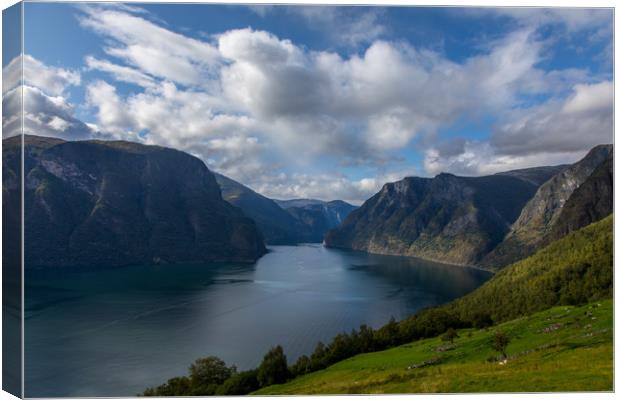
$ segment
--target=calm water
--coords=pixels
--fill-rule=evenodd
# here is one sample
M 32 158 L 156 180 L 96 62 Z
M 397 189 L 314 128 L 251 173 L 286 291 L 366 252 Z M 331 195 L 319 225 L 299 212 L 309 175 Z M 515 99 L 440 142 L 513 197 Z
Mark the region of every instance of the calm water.
M 302 354 L 311 352 L 319 340 L 327 341 L 336 334 L 356 328 L 364 323 L 378 328 L 392 317 L 400 319 L 423 307 L 444 302 L 469 292 L 491 276 L 487 273 L 473 269 L 449 266 L 419 260 L 326 249 L 319 245 L 273 246 L 271 252 L 252 265 L 153 265 L 94 271 L 70 272 L 57 270 L 52 273 L 29 273 L 26 277 L 25 364 L 26 396 L 126 396 L 138 394 L 147 387 L 165 382 L 169 378 L 187 373 L 187 367 L 198 357 L 216 355 L 242 369 L 255 368 L 270 347 L 279 343 L 283 346 L 290 362 Z

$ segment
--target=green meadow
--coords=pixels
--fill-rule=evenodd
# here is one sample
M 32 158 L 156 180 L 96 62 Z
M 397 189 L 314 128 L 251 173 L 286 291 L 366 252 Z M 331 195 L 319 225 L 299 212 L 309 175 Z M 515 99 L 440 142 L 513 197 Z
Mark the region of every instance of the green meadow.
M 613 387 L 613 300 L 604 300 L 581 306 L 559 306 L 486 329 L 460 329 L 453 343 L 442 340 L 440 336 L 414 342 L 384 351 L 357 355 L 322 370 L 299 377 L 284 384 L 267 387 L 253 393 L 259 395 L 316 394 L 397 393 L 515 392 L 584 391 L 611 391 Z M 491 342 L 497 330 L 506 333 L 510 340 L 506 350 L 508 358 L 504 364 L 501 355 L 491 347 Z

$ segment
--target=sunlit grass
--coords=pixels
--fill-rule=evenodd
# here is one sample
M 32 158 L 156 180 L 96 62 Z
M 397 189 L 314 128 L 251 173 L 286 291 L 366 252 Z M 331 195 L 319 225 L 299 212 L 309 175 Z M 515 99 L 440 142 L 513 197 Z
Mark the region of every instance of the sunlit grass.
M 586 391 L 611 391 L 613 386 L 612 334 L 612 300 L 606 300 L 581 307 L 561 306 L 484 330 L 466 329 L 458 331 L 459 336 L 452 346 L 438 338 L 423 340 L 384 351 L 359 355 L 336 364 L 324 370 L 303 376 L 285 384 L 264 388 L 254 394 L 288 394 L 405 393 L 507 392 Z M 507 332 L 511 339 L 507 349 L 509 359 L 504 366 L 493 360 L 498 354 L 489 345 L 493 332 L 499 329 Z M 434 359 L 441 359 L 437 364 L 416 368 L 409 368 Z

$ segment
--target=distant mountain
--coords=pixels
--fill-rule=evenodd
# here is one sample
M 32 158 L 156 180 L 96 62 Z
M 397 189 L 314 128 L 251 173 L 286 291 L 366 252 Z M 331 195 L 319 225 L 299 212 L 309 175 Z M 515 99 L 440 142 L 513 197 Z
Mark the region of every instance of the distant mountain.
M 613 204 L 613 145 L 601 145 L 593 148 L 583 159 L 559 172 L 541 186 L 533 197 L 525 206 L 504 240 L 489 254 L 482 261 L 482 265 L 496 269 L 531 255 L 542 245 L 559 238 L 572 231 L 604 217 L 612 212 Z
M 432 178 L 409 177 L 394 183 L 387 183 L 378 193 L 349 215 L 347 219 L 337 228 L 328 232 L 325 242 L 327 246 L 360 250 L 375 253 L 414 256 L 455 264 L 474 265 L 501 241 L 527 201 L 533 196 L 538 187 L 536 183 L 555 171 L 546 167 L 538 170 L 530 170 L 526 175 L 519 171 L 480 177 L 461 177 L 444 173 Z
M 307 242 L 322 242 L 327 231 L 338 226 L 357 207 L 340 200 L 336 200 L 327 202 L 319 200 L 309 199 L 294 199 L 290 200 L 275 200 L 279 205 L 298 220 L 302 222 L 306 227 L 305 237 Z
M 275 245 L 290 244 L 294 244 L 300 242 L 300 232 L 303 232 L 305 227 L 293 216 L 282 208 L 273 200 L 259 194 L 247 187 L 231 179 L 220 174 L 214 173 L 217 181 L 221 189 L 223 198 L 227 201 L 243 210 L 244 214 L 253 219 L 256 223 L 265 238 L 266 243 Z
M 183 152 L 161 147 L 118 141 L 89 141 L 69 142 L 33 136 L 25 136 L 25 262 L 27 266 L 117 266 L 142 263 L 229 261 L 253 262 L 267 251 L 254 222 L 239 210 L 223 200 L 214 177 L 202 161 Z M 3 140 L 3 167 L 7 173 L 17 175 L 12 162 L 20 148 L 19 137 Z M 8 181 L 10 199 L 20 194 L 12 183 Z
M 321 205 L 326 202 L 320 200 L 314 199 L 297 199 L 283 200 L 273 199 L 281 208 L 286 209 L 294 207 L 301 208 L 308 206 L 317 205 Z
M 266 243 L 274 245 L 281 245 L 311 242 L 318 243 L 322 242 L 325 234 L 328 230 L 338 225 L 356 207 L 343 201 L 337 200 L 328 202 L 311 199 L 272 200 L 233 180 L 223 175 L 215 173 L 216 178 L 221 189 L 223 198 L 230 203 L 242 209 L 245 214 L 256 222 L 265 239 Z

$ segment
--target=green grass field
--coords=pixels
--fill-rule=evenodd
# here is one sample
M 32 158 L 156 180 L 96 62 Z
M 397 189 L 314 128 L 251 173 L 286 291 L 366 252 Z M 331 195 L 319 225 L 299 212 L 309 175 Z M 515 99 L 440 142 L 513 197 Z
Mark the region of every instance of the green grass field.
M 415 393 L 508 392 L 589 391 L 613 391 L 613 300 L 605 300 L 580 307 L 560 306 L 487 329 L 460 329 L 453 345 L 438 338 L 422 340 L 384 351 L 359 355 L 333 365 L 326 369 L 302 376 L 285 384 L 266 387 L 252 394 L 304 394 Z M 511 340 L 507 348 L 508 359 L 505 365 L 491 359 L 500 355 L 489 346 L 495 330 L 507 332 Z

